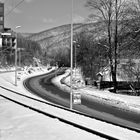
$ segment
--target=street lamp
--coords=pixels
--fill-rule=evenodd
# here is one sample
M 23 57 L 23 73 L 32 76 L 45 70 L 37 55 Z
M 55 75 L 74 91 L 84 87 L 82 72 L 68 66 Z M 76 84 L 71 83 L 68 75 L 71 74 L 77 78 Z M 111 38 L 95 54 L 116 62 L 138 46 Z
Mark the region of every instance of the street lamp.
M 72 82 L 73 78 L 73 0 L 71 0 L 71 62 L 70 75 L 70 108 L 72 111 L 73 107 L 73 86 Z
M 74 48 L 74 53 L 75 51 L 74 56 L 75 54 L 74 58 L 75 66 L 75 71 L 76 73 L 76 41 L 73 41 L 74 45 L 75 43 Z
M 15 50 L 15 86 L 17 86 L 17 33 L 14 35 L 16 35 L 16 39 Z M 16 29 L 21 28 L 21 26 L 16 26 L 15 29 L 18 30 Z

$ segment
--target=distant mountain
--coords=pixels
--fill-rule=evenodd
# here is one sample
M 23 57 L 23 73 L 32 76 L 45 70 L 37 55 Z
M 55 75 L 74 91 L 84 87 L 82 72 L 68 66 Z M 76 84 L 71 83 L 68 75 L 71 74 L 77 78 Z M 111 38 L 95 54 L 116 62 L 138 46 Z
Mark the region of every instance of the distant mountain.
M 27 36 L 27 38 L 35 41 L 39 43 L 42 49 L 48 53 L 46 54 L 51 54 L 55 51 L 56 53 L 61 47 L 61 50 L 70 48 L 70 44 L 71 30 L 71 25 L 69 24 L 65 25 L 64 25 L 47 30 L 43 31 L 38 33 L 32 34 L 29 36 Z M 74 24 L 73 28 L 74 34 L 75 35 L 81 31 L 83 30 L 90 31 L 90 33 L 98 31 L 104 29 L 102 26 L 104 25 L 101 23 L 90 23 L 86 24 L 78 23 L 79 24 Z M 98 34 L 94 34 L 95 37 Z
M 59 46 L 68 47 L 69 45 L 70 37 L 71 25 L 69 24 L 65 25 L 64 25 L 57 27 L 47 30 L 28 36 L 29 39 L 36 41 L 41 45 L 42 49 L 47 49 L 51 47 L 55 47 Z M 97 27 L 93 24 L 84 24 L 80 23 L 78 24 L 74 24 L 74 34 L 75 34 L 83 30 L 88 28 L 89 30 L 93 30 L 93 28 Z
M 35 41 L 39 43 L 44 53 L 46 52 L 47 56 L 55 56 L 55 54 L 61 52 L 68 53 L 68 49 L 70 48 L 71 27 L 70 23 L 65 25 L 59 26 L 54 28 L 42 31 L 42 32 L 30 34 L 26 33 L 25 33 L 21 35 L 31 40 Z M 90 23 L 84 24 L 80 23 L 76 24 L 73 25 L 74 38 L 75 40 L 75 35 L 80 32 L 83 31 L 88 34 L 91 34 L 91 37 L 93 37 L 93 39 L 99 39 L 107 37 L 106 35 L 105 26 L 103 22 L 93 22 L 95 23 Z M 139 56 L 139 49 L 138 51 L 134 51 L 137 49 L 133 48 L 136 46 L 132 46 L 131 49 L 129 44 L 121 48 L 121 52 L 120 56 L 124 58 L 132 55 L 133 57 Z M 125 41 L 128 42 L 129 42 L 129 38 Z M 123 36 L 125 37 L 126 35 L 124 34 Z M 138 54 L 135 53 L 137 52 Z M 127 34 L 127 31 L 126 32 Z M 127 53 L 127 56 L 126 55 Z

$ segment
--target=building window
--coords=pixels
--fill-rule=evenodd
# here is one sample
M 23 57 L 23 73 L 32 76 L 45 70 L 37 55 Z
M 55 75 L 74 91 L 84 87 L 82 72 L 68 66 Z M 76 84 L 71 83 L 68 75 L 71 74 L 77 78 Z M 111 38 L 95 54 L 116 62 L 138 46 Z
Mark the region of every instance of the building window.
M 0 13 L 4 13 L 4 11 L 3 7 L 0 6 Z
M 3 25 L 0 25 L 0 30 L 3 30 Z
M 0 21 L 3 21 L 3 16 L 0 16 Z

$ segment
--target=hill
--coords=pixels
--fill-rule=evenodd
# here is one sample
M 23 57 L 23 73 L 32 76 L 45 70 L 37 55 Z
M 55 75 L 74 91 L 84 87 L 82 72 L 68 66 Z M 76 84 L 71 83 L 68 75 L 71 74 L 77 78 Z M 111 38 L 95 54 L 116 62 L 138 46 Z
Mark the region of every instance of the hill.
M 59 50 L 63 50 L 67 51 L 70 47 L 71 28 L 71 25 L 69 24 L 65 25 L 64 25 L 47 30 L 34 34 L 31 35 L 27 37 L 27 38 L 32 40 L 38 42 L 43 50 L 43 52 L 45 52 L 50 55 L 53 54 Z M 74 32 L 74 36 L 78 33 L 84 30 L 90 33 L 95 32 L 96 30 L 100 31 L 99 30 L 105 29 L 101 27 L 104 25 L 101 23 L 90 23 L 86 24 L 78 23 L 79 24 L 74 24 L 73 28 Z M 97 33 L 93 35 L 96 36 L 97 36 Z
M 65 24 L 67 25 L 64 25 L 49 29 L 38 33 L 32 34 L 23 34 L 23 36 L 31 40 L 35 41 L 39 43 L 44 53 L 47 56 L 51 57 L 62 52 L 65 54 L 67 54 L 69 49 L 70 49 L 70 45 L 71 29 L 71 25 L 69 24 Z M 74 36 L 74 41 L 75 39 L 76 34 L 77 34 L 82 31 L 84 31 L 84 33 L 91 34 L 91 37 L 93 37 L 93 39 L 97 39 L 97 40 L 102 38 L 102 39 L 107 37 L 106 34 L 105 27 L 103 22 L 95 22 L 93 23 L 89 23 L 85 24 L 81 23 L 74 24 L 73 28 Z M 132 44 L 130 40 L 130 39 L 132 35 L 131 31 L 127 30 L 119 37 L 123 39 L 122 45 L 124 46 L 118 49 L 121 51 L 119 56 L 123 58 L 127 58 L 131 56 L 134 58 L 139 58 L 140 50 L 138 46 L 139 46 L 139 43 L 136 44 L 134 40 Z M 140 35 L 137 35 L 136 43 L 137 42 L 139 42 L 139 39 Z M 128 21 L 131 22 L 133 21 Z

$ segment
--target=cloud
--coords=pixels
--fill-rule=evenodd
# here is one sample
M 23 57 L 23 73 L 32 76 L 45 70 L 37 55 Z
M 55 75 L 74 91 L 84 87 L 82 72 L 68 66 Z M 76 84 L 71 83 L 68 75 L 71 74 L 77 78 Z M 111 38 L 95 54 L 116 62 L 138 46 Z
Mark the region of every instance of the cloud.
M 4 3 L 6 0 L 0 0 L 0 2 Z
M 48 18 L 46 18 L 43 18 L 42 22 L 43 20 L 43 23 L 53 23 L 55 21 L 51 18 L 46 19 Z
M 13 10 L 15 14 L 16 12 L 18 14 L 23 12 L 19 9 L 17 8 L 16 8 Z
M 73 17 L 73 22 L 76 23 L 80 23 L 85 21 L 85 18 L 79 15 L 75 14 Z

